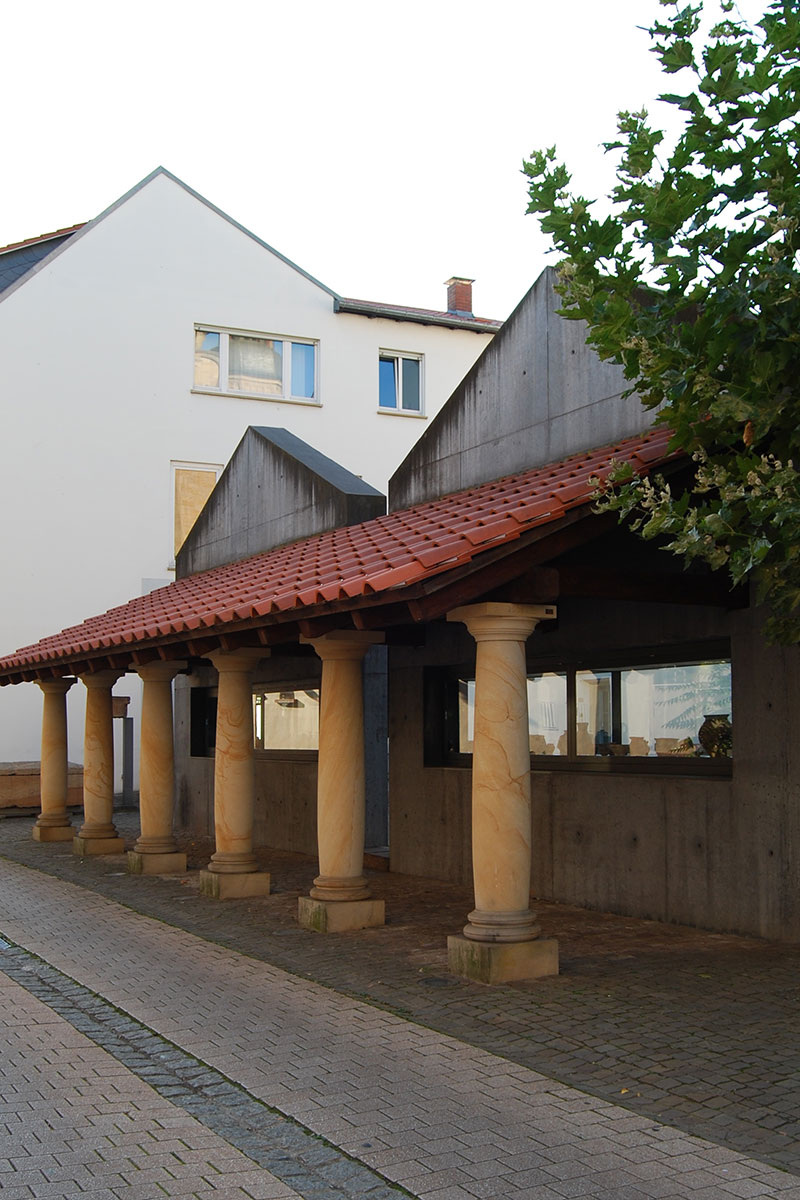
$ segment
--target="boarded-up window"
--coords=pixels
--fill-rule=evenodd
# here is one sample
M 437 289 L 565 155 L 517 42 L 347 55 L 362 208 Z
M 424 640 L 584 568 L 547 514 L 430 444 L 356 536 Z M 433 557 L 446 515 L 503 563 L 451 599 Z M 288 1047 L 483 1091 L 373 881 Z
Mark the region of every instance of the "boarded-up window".
M 174 466 L 174 549 L 177 554 L 216 484 L 219 469 L 213 466 L 199 467 Z

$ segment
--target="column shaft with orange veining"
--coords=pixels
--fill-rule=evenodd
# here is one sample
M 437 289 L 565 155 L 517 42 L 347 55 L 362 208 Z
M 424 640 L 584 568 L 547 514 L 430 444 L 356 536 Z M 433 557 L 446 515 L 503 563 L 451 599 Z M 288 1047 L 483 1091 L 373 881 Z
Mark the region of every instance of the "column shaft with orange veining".
M 107 670 L 79 676 L 86 687 L 86 711 L 84 737 L 84 818 L 82 826 L 73 841 L 73 851 L 79 855 L 117 854 L 124 852 L 124 841 L 117 833 L 113 821 L 114 775 L 112 689 L 120 674 L 115 671 Z
M 313 645 L 322 659 L 318 769 L 318 830 L 319 874 L 310 893 L 313 898 L 325 900 L 360 900 L 369 897 L 370 891 L 363 874 L 365 815 L 364 716 L 362 672 L 362 661 L 369 647 L 376 639 L 357 635 L 341 636 L 331 634 L 314 640 Z
M 258 864 L 253 852 L 254 797 L 255 793 L 254 764 L 253 709 L 251 678 L 256 662 L 268 653 L 262 649 L 220 652 L 208 655 L 219 673 L 214 780 L 214 811 L 216 850 L 208 866 L 209 871 L 219 873 L 245 873 L 258 871 Z
M 34 825 L 33 838 L 39 841 L 67 840 L 72 838 L 72 829 L 67 809 L 68 787 L 68 759 L 66 693 L 74 683 L 74 679 L 55 679 L 38 682 L 43 694 L 43 706 L 40 777 L 41 812 Z
M 140 767 L 140 835 L 135 846 L 135 853 L 160 855 L 174 853 L 177 849 L 173 833 L 174 779 L 174 752 L 172 682 L 185 663 L 155 662 L 138 667 L 137 671 L 143 682 L 141 728 Z
M 117 833 L 113 823 L 113 790 L 114 778 L 112 688 L 120 674 L 114 671 L 101 671 L 94 674 L 81 675 L 81 679 L 86 687 L 86 710 L 84 740 L 84 821 L 78 836 L 83 839 L 97 839 L 115 838 Z
M 529 738 L 525 644 L 541 613 L 537 607 L 502 603 L 480 603 L 448 613 L 448 619 L 464 621 L 476 641 L 475 704 L 472 782 L 472 839 L 475 906 L 463 934 L 472 941 L 515 942 L 535 939 L 540 932 L 530 907 L 531 838 L 530 749 Z

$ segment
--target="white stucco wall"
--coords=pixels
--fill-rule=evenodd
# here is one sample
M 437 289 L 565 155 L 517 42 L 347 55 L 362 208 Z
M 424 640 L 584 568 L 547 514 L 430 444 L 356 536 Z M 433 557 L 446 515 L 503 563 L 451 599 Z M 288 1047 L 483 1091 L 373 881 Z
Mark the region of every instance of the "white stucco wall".
M 0 396 L 3 460 L 0 482 L 2 565 L 1 653 L 6 653 L 140 594 L 144 580 L 170 580 L 173 545 L 172 461 L 225 464 L 249 423 L 285 427 L 381 490 L 426 426 L 426 419 L 378 412 L 378 349 L 424 354 L 425 418 L 433 417 L 491 338 L 467 331 L 334 313 L 332 297 L 166 176 L 160 174 L 80 236 L 16 290 L 0 298 Z M 195 323 L 318 340 L 318 405 L 201 394 L 192 391 Z M 39 758 L 41 694 L 34 684 L 0 688 L 0 761 Z M 70 758 L 82 762 L 83 687 L 69 692 Z M 134 696 L 132 711 L 138 729 L 138 687 L 134 677 L 124 677 L 114 691 Z

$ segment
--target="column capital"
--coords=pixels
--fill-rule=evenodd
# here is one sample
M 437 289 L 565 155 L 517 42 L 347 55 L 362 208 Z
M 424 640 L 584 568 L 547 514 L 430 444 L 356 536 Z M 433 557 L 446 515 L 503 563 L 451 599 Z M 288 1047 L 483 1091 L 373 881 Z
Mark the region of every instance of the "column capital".
M 385 633 L 374 631 L 343 630 L 327 633 L 315 638 L 301 637 L 301 643 L 311 645 L 321 659 L 353 660 L 363 658 L 371 647 L 385 642 Z
M 447 621 L 464 623 L 476 641 L 525 641 L 541 620 L 554 619 L 558 613 L 555 605 L 530 605 L 502 602 L 484 602 L 455 608 L 447 614 Z
M 171 682 L 188 664 L 184 661 L 165 661 L 159 660 L 134 667 L 135 671 L 144 682 Z
M 91 673 L 83 673 L 78 676 L 86 687 L 92 689 L 111 688 L 125 672 L 111 669 L 112 670 L 104 670 Z
M 271 651 L 266 647 L 242 647 L 244 648 L 229 651 L 221 649 L 205 655 L 213 664 L 218 673 L 237 672 L 251 672 L 260 660 L 269 657 Z
M 37 680 L 38 685 L 45 694 L 65 694 L 73 685 L 77 680 L 73 677 L 62 677 L 62 678 L 46 680 Z

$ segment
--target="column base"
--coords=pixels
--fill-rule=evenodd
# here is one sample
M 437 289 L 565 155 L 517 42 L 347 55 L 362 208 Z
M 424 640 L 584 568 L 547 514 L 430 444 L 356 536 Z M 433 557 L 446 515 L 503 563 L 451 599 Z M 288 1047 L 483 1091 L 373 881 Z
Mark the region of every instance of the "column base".
M 371 892 L 366 878 L 362 876 L 354 877 L 344 877 L 336 876 L 328 877 L 320 875 L 315 880 L 310 892 L 310 897 L 316 900 L 335 903 L 367 900 L 371 898 Z
M 333 933 L 358 930 L 365 928 L 385 925 L 385 901 L 372 899 L 351 901 L 328 901 L 315 899 L 309 896 L 298 898 L 298 920 L 300 925 L 307 929 L 323 933 Z
M 74 828 L 69 824 L 58 826 L 46 826 L 34 825 L 32 829 L 32 837 L 35 841 L 44 843 L 49 842 L 59 842 L 72 841 L 74 838 Z
M 246 873 L 258 873 L 258 861 L 251 851 L 244 852 L 216 851 L 211 857 L 207 869 L 213 873 L 239 875 Z
M 82 857 L 97 855 L 112 855 L 124 853 L 125 849 L 124 840 L 119 836 L 89 838 L 78 835 L 73 838 L 73 854 Z
M 252 898 L 266 896 L 270 891 L 270 873 L 259 871 L 236 874 L 225 874 L 205 869 L 200 871 L 200 890 L 203 895 L 219 900 Z
M 486 984 L 528 980 L 559 974 L 558 944 L 556 939 L 537 939 L 518 943 L 480 942 L 468 939 L 461 935 L 448 936 L 448 968 L 452 973 Z
M 479 942 L 516 944 L 537 939 L 541 931 L 534 912 L 528 908 L 523 910 L 497 911 L 484 911 L 476 909 L 468 914 L 468 923 L 462 931 L 467 939 Z
M 182 874 L 187 872 L 187 858 L 185 853 L 177 852 L 162 853 L 144 852 L 134 850 L 127 853 L 128 867 L 128 873 L 150 875 L 173 874 Z
M 133 849 L 135 852 L 147 855 L 152 854 L 170 854 L 178 852 L 177 843 L 173 837 L 148 837 L 140 836 L 135 843 Z

